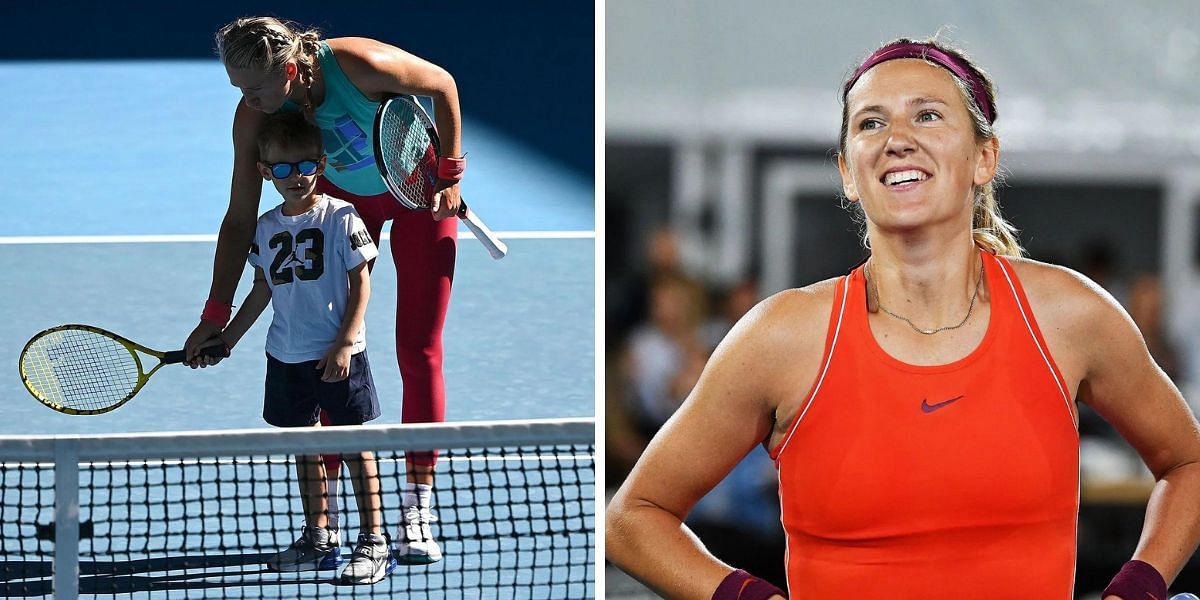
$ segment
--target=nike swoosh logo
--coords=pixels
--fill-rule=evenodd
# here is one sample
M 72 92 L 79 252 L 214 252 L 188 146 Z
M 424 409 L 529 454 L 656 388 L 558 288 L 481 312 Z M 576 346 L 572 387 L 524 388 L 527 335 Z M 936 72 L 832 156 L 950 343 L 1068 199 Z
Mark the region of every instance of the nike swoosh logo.
M 745 592 L 749 585 L 758 580 L 752 578 L 743 581 L 736 597 L 741 598 L 743 593 Z
M 954 398 L 930 405 L 925 399 L 922 400 L 921 409 L 923 413 L 931 413 L 952 403 L 964 397 L 961 395 Z

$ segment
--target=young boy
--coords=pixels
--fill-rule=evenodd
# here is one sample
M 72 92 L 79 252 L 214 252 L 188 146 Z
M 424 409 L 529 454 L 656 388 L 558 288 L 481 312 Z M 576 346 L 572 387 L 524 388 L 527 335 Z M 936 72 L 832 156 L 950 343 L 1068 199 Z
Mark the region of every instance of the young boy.
M 351 204 L 315 192 L 315 184 L 326 163 L 320 131 L 297 112 L 267 115 L 258 136 L 260 174 L 275 185 L 284 202 L 260 217 L 248 260 L 254 267 L 254 286 L 226 330 L 205 346 L 223 343 L 231 350 L 270 302 L 275 312 L 266 341 L 267 361 L 264 420 L 279 427 L 319 426 L 318 413 L 324 408 L 333 425 L 358 425 L 379 417 L 380 411 L 365 350 L 364 314 L 370 293 L 369 263 L 379 252 Z M 297 456 L 297 467 L 305 524 L 299 540 L 267 561 L 267 567 L 281 572 L 337 568 L 341 532 L 330 526 L 325 464 L 320 456 Z M 373 452 L 346 456 L 363 527 L 350 561 L 338 579 L 344 584 L 370 584 L 381 580 L 397 566 L 382 532 L 379 477 Z

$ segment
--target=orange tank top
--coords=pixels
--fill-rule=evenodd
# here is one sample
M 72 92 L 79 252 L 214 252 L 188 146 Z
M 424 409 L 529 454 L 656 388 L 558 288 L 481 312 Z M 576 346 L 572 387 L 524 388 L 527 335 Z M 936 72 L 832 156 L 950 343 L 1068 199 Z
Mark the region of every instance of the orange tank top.
M 1079 493 L 1079 438 L 1064 380 L 1050 355 L 1010 262 L 984 251 L 983 263 L 991 304 L 990 322 L 981 343 L 968 356 L 947 365 L 911 366 L 887 354 L 874 339 L 867 321 L 865 282 L 861 266 L 839 280 L 818 378 L 783 442 L 773 451 L 780 482 L 781 519 L 787 539 L 786 568 L 791 599 L 872 598 L 907 599 L 971 598 L 1068 600 L 1073 597 Z

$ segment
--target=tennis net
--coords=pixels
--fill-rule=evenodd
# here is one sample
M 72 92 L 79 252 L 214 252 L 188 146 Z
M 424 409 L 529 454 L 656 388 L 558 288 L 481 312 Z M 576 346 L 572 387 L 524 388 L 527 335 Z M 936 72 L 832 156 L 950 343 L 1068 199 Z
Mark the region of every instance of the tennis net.
M 595 488 L 594 419 L 571 419 L 467 423 L 85 436 L 0 437 L 0 594 L 7 597 L 284 598 L 337 596 L 439 598 L 595 598 L 594 570 Z M 432 531 L 444 554 L 443 560 L 427 565 L 404 565 L 374 585 L 341 585 L 336 570 L 277 572 L 266 567 L 267 558 L 288 547 L 299 535 L 305 517 L 297 485 L 296 456 L 374 451 L 378 464 L 383 531 L 394 539 L 401 519 L 401 492 L 406 477 L 405 452 L 439 450 L 434 494 Z M 360 526 L 353 489 L 345 475 L 336 495 L 344 558 L 348 559 Z

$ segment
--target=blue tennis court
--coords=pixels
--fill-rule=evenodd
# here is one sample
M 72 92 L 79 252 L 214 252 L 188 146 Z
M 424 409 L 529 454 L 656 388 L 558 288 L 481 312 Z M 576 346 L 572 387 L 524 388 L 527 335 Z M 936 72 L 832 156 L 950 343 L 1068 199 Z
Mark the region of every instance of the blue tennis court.
M 158 350 L 177 349 L 196 322 L 210 281 L 215 234 L 227 203 L 231 160 L 230 117 L 238 96 L 215 61 L 107 62 L 0 63 L 0 76 L 17 91 L 9 113 L 11 143 L 0 149 L 0 158 L 14 173 L 0 192 L 9 217 L 0 222 L 0 268 L 7 293 L 1 295 L 0 365 L 9 365 L 0 385 L 6 407 L 0 435 L 121 433 L 266 427 L 261 418 L 268 309 L 230 358 L 217 367 L 194 371 L 181 367 L 163 368 L 134 400 L 110 414 L 88 417 L 63 416 L 39 404 L 23 389 L 16 366 L 24 342 L 41 329 L 68 322 L 101 326 Z M 471 150 L 471 176 L 463 182 L 463 195 L 510 247 L 509 257 L 497 262 L 471 237 L 460 237 L 453 296 L 445 330 L 448 421 L 594 416 L 595 361 L 594 206 L 592 180 L 546 162 L 534 152 L 476 121 L 464 106 L 464 146 Z M 592 516 L 572 526 L 581 532 L 567 535 L 574 561 L 588 561 L 588 576 L 570 572 L 537 536 L 496 549 L 502 564 L 471 564 L 471 547 L 489 543 L 495 532 L 480 532 L 476 513 L 456 508 L 455 488 L 469 485 L 473 473 L 454 474 L 448 465 L 439 483 L 448 551 L 463 554 L 431 570 L 399 574 L 452 597 L 506 574 L 509 566 L 534 567 L 534 579 L 565 576 L 590 581 Z M 165 561 L 125 554 L 122 587 L 163 597 L 260 596 L 269 582 L 281 597 L 334 591 L 293 578 L 294 587 L 281 587 L 279 574 L 246 578 L 261 556 L 238 551 L 200 557 L 167 551 Z M 367 343 L 386 424 L 400 423 L 402 388 L 394 351 L 395 275 L 384 243 L 367 316 Z M 209 497 L 212 482 L 191 488 L 192 514 L 155 513 L 154 488 L 187 481 L 178 473 L 167 480 L 142 484 L 152 505 L 129 508 L 135 501 L 125 496 L 92 496 L 98 503 L 83 518 L 124 510 L 134 522 L 181 525 L 243 513 L 257 490 L 247 482 L 228 496 Z M 295 532 L 301 521 L 298 503 L 277 500 L 266 522 L 231 521 L 231 535 L 242 540 L 256 531 Z M 497 495 L 483 500 L 518 511 L 492 518 L 492 523 L 526 519 L 529 508 L 547 505 L 546 498 Z M 8 583 L 49 577 L 48 561 L 14 562 L 10 554 L 3 569 Z M 539 480 L 548 489 L 565 487 L 594 498 L 594 474 L 579 481 Z M 86 584 L 103 586 L 114 563 L 84 564 Z M 162 548 L 210 547 L 180 531 L 171 531 Z M 55 514 L 32 508 L 18 519 L 22 527 L 47 526 Z M 28 477 L 8 469 L 4 503 L 38 506 L 14 490 L 11 477 Z M 136 531 L 106 531 L 100 553 L 111 551 Z M 527 487 L 519 473 L 503 480 L 504 494 Z M 270 185 L 264 188 L 260 213 L 280 202 Z M 85 103 L 71 90 L 80 80 L 95 85 Z M 202 563 L 199 575 L 170 575 L 190 562 Z M 261 551 L 274 552 L 288 534 L 274 534 Z M 572 597 L 594 593 L 589 582 L 566 592 Z M 239 303 L 248 288 L 248 269 L 234 301 Z M 562 591 L 545 588 L 534 597 L 555 597 Z M 368 592 L 338 588 L 337 594 L 363 595 Z M 395 461 L 385 468 L 395 478 Z
M 226 207 L 231 164 L 230 117 L 238 97 L 216 61 L 166 61 L 162 62 L 0 63 L 0 77 L 21 91 L 12 105 L 10 138 L 23 142 L 0 147 L 0 161 L 16 168 L 1 192 L 9 217 L 0 222 L 0 268 L 9 291 L 0 298 L 0 308 L 8 317 L 0 326 L 0 363 L 12 366 L 0 385 L 9 403 L 0 433 L 97 433 L 260 426 L 265 334 L 270 315 L 263 315 L 228 362 L 208 370 L 163 369 L 137 398 L 113 413 L 96 417 L 67 417 L 41 407 L 22 388 L 15 366 L 22 343 L 44 327 L 75 321 L 107 328 L 157 350 L 178 348 L 196 322 L 210 282 L 214 241 L 183 241 L 186 235 L 215 235 Z M 591 181 L 550 165 L 525 148 L 472 121 L 467 110 L 463 142 L 471 148 L 472 174 L 462 184 L 464 196 L 494 231 L 509 234 L 510 257 L 494 262 L 478 242 L 468 237 L 460 240 L 454 291 L 445 332 L 448 420 L 594 415 L 594 205 Z M 393 345 L 395 281 L 385 243 L 367 317 L 368 346 L 384 412 L 380 422 L 400 422 L 400 382 Z M 67 89 L 76 80 L 97 82 L 93 102 L 79 102 Z M 280 201 L 269 184 L 260 203 L 263 212 Z M 167 236 L 167 242 L 143 242 L 131 236 Z M 247 270 L 235 302 L 248 290 Z

